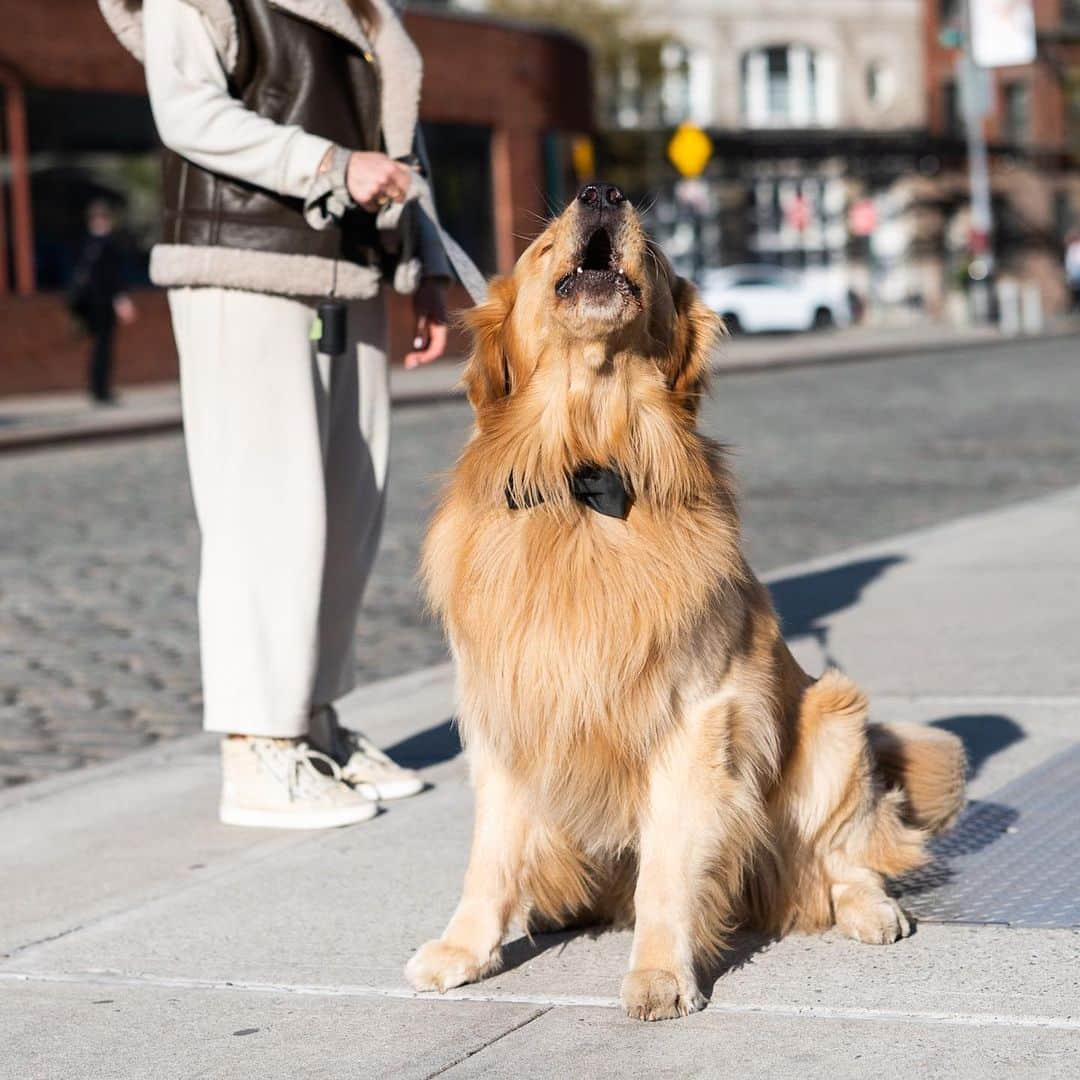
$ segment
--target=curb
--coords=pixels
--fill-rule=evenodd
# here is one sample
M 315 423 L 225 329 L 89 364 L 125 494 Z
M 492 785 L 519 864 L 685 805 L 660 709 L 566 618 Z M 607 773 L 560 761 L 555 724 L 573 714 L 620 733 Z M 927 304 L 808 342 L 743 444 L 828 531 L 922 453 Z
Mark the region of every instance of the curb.
M 768 374 L 776 372 L 908 359 L 923 355 L 931 349 L 937 354 L 950 355 L 975 349 L 999 348 L 1005 346 L 1022 347 L 1080 337 L 1080 327 L 1035 336 L 1023 337 L 986 336 L 957 341 L 908 343 L 900 342 L 889 348 L 881 345 L 800 358 L 786 357 L 718 363 L 713 365 L 712 377 L 716 379 L 736 375 Z M 174 414 L 72 428 L 50 428 L 22 431 L 0 432 L 0 454 L 11 451 L 24 451 L 84 442 L 101 442 L 148 437 L 182 431 L 182 420 L 178 409 Z M 419 389 L 392 395 L 391 408 L 398 409 L 465 400 L 467 392 L 456 377 L 453 382 L 442 388 Z
M 1038 335 L 1009 337 L 1001 336 L 974 337 L 961 341 L 930 343 L 899 343 L 893 347 L 877 346 L 832 353 L 801 359 L 783 357 L 773 360 L 743 361 L 714 365 L 711 375 L 715 378 L 731 375 L 743 375 L 809 368 L 840 366 L 849 364 L 908 359 L 922 355 L 931 350 L 936 354 L 952 354 L 977 349 L 1050 343 L 1080 336 L 1080 327 Z
M 146 437 L 183 430 L 181 417 L 177 414 L 149 419 L 134 419 L 130 421 L 65 429 L 31 429 L 0 434 L 0 452 L 31 450 L 83 442 L 95 442 Z

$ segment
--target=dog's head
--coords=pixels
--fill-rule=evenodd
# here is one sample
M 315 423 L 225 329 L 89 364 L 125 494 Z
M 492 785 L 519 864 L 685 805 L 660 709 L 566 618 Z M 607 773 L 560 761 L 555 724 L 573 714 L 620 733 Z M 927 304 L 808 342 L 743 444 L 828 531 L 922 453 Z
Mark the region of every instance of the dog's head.
M 474 350 L 464 376 L 469 397 L 478 414 L 516 394 L 544 367 L 557 361 L 586 374 L 601 375 L 627 363 L 659 375 L 670 393 L 693 411 L 702 386 L 720 320 L 700 301 L 693 286 L 676 275 L 662 253 L 648 240 L 634 208 L 614 184 L 595 182 L 584 186 L 571 204 L 523 253 L 510 276 L 493 281 L 488 299 L 465 317 L 474 339 Z

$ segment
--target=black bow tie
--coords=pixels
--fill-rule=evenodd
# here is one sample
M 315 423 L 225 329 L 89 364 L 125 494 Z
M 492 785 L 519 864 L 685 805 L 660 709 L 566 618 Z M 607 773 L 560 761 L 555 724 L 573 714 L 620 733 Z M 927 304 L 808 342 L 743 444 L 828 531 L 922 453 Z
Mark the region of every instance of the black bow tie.
M 569 487 L 571 495 L 579 502 L 600 514 L 620 519 L 626 519 L 631 500 L 620 472 L 613 469 L 589 465 L 580 468 L 570 476 Z M 508 507 L 513 510 L 532 507 L 544 501 L 538 493 L 527 492 L 522 503 L 517 502 L 509 485 L 505 492 Z

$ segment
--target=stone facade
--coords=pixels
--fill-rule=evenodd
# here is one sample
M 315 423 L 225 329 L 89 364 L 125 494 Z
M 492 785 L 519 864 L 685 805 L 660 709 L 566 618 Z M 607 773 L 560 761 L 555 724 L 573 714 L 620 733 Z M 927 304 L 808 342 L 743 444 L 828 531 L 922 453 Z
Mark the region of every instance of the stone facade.
M 921 50 L 920 0 L 717 0 L 675 0 L 671 4 L 641 3 L 642 26 L 680 42 L 687 52 L 692 120 L 707 127 L 728 130 L 757 127 L 814 126 L 881 130 L 921 126 L 925 119 Z M 787 116 L 781 108 L 765 118 L 753 105 L 763 77 L 775 87 L 786 79 L 790 89 Z M 824 99 L 815 110 L 799 99 L 808 94 L 808 84 Z M 772 72 L 760 70 L 771 62 Z

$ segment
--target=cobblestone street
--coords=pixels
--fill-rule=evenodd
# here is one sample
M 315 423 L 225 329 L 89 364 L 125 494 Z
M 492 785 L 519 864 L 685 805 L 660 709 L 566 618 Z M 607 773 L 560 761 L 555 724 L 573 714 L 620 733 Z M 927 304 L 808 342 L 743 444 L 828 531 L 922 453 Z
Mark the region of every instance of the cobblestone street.
M 195 608 L 198 542 L 181 438 L 170 436 L 109 445 L 42 451 L 0 459 L 0 501 L 5 508 L 0 534 L 0 783 L 12 784 L 114 756 L 164 738 L 198 729 L 200 703 Z M 436 489 L 432 470 L 453 461 L 469 418 L 461 403 L 401 411 L 396 417 L 392 500 L 376 572 L 370 585 L 356 645 L 362 682 L 403 672 L 444 659 L 441 635 L 423 616 L 414 578 L 420 529 Z
M 108 758 L 199 727 L 199 689 L 194 602 L 198 543 L 180 437 L 169 436 L 109 444 L 6 454 L 0 461 L 0 781 L 9 785 Z M 751 556 L 758 571 L 1053 489 L 1080 480 L 1080 379 L 1075 339 L 914 360 L 722 378 L 706 411 L 705 428 L 735 447 Z M 389 517 L 356 644 L 362 682 L 397 674 L 444 659 L 441 635 L 424 617 L 414 578 L 418 546 L 441 471 L 452 465 L 470 423 L 468 407 L 458 401 L 396 410 Z

